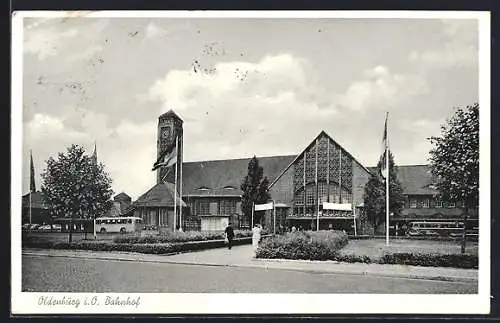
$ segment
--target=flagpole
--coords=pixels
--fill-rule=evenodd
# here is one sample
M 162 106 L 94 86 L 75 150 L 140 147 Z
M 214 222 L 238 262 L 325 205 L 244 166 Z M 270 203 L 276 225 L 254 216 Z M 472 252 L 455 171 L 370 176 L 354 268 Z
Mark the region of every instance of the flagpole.
M 181 142 L 181 152 L 177 151 L 177 156 L 179 161 L 180 158 L 180 166 L 179 164 L 180 172 L 180 180 L 179 184 L 180 188 L 180 207 L 179 205 L 180 211 L 179 209 L 180 214 L 179 219 L 180 225 L 180 231 L 183 231 L 182 210 L 183 212 L 182 201 L 183 203 L 182 196 L 182 190 L 183 176 L 182 178 L 183 172 L 183 163 L 182 156 L 183 152 L 182 141 Z
M 252 206 L 251 221 L 251 229 L 253 229 L 254 225 L 254 206 L 255 208 L 254 202 L 252 202 Z
M 29 216 L 30 230 L 31 232 L 32 220 L 32 194 L 33 190 L 32 185 L 33 180 L 32 178 L 34 174 L 33 173 L 33 165 L 32 152 L 30 149 L 30 184 L 29 203 Z
M 389 183 L 390 179 L 389 160 L 388 137 L 387 124 L 388 114 L 387 112 L 386 119 L 386 129 L 387 133 L 386 140 L 386 148 L 385 146 L 386 159 L 385 157 L 387 175 L 386 178 L 386 244 L 388 247 L 389 243 Z
M 173 230 L 174 232 L 176 231 L 177 221 L 177 166 L 177 162 L 176 160 L 175 167 L 175 171 L 174 190 L 174 226 Z M 176 137 L 176 157 L 174 158 L 178 158 L 177 153 L 178 155 L 178 142 Z

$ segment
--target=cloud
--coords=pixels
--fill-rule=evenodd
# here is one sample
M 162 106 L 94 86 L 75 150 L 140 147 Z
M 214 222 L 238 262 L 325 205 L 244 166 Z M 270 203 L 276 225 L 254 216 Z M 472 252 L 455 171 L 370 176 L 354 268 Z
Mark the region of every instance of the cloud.
M 167 30 L 160 27 L 156 24 L 154 22 L 150 22 L 147 26 L 146 28 L 145 35 L 146 39 L 153 39 L 161 37 L 167 34 Z
M 67 56 L 67 59 L 69 63 L 73 63 L 80 60 L 84 59 L 88 59 L 92 58 L 96 54 L 100 52 L 104 49 L 103 46 L 99 45 L 90 45 L 82 51 L 76 52 L 72 54 Z
M 293 141 L 294 136 L 300 137 L 298 129 L 310 128 L 309 136 L 313 136 L 318 131 L 316 126 L 312 127 L 303 126 L 307 123 L 312 123 L 336 115 L 338 109 L 330 102 L 318 99 L 326 91 L 318 85 L 314 71 L 305 60 L 297 58 L 289 54 L 281 54 L 273 56 L 266 56 L 256 63 L 239 61 L 214 64 L 215 73 L 207 73 L 183 70 L 173 70 L 153 85 L 149 92 L 150 99 L 163 102 L 161 111 L 173 109 L 185 119 L 186 139 L 190 142 L 210 144 L 224 147 L 224 143 L 230 145 L 231 149 L 219 148 L 214 151 L 203 149 L 194 145 L 186 146 L 186 158 L 198 159 L 203 158 L 225 158 L 237 155 L 246 155 L 256 153 L 272 153 L 273 146 L 261 144 L 268 138 L 282 136 L 284 141 L 286 137 Z M 258 151 L 252 151 L 259 146 Z
M 478 23 L 476 19 L 462 20 L 454 19 L 442 20 L 442 46 L 437 48 L 420 51 L 412 51 L 408 57 L 410 62 L 421 64 L 430 69 L 442 68 L 449 69 L 460 67 L 467 67 L 478 68 L 478 36 L 479 34 Z
M 25 33 L 24 50 L 25 52 L 37 55 L 38 59 L 42 61 L 51 56 L 57 55 L 60 49 L 60 44 L 63 40 L 77 36 L 78 32 L 77 29 L 71 29 L 61 32 L 57 32 L 49 30 L 39 29 L 28 31 Z
M 336 99 L 339 104 L 355 111 L 364 111 L 368 109 L 378 109 L 387 110 L 402 102 L 400 101 L 428 91 L 427 85 L 424 79 L 418 75 L 412 75 L 392 74 L 387 67 L 380 65 L 365 71 L 362 79 L 351 83 L 345 93 L 337 95 Z
M 154 83 L 148 92 L 150 100 L 162 102 L 162 109 L 158 113 L 173 109 L 184 119 L 185 141 L 190 143 L 185 146 L 185 160 L 195 160 L 243 157 L 255 154 L 262 156 L 298 152 L 323 129 L 333 129 L 335 133 L 355 134 L 359 129 L 351 127 L 353 118 L 368 122 L 377 113 L 401 106 L 429 90 L 425 81 L 419 74 L 394 74 L 387 66 L 379 65 L 363 72 L 360 79 L 352 82 L 344 92 L 337 92 L 321 81 L 315 69 L 307 60 L 289 54 L 267 55 L 257 63 L 240 61 L 218 63 L 213 66 L 214 72 L 203 73 L 199 71 L 173 70 Z
M 45 161 L 51 156 L 56 157 L 57 152 L 64 152 L 72 143 L 84 146 L 89 154 L 93 151 L 94 141 L 97 141 L 98 158 L 104 165 L 113 180 L 112 189 L 118 193 L 124 190 L 135 199 L 152 185 L 156 175 L 150 170 L 156 156 L 156 124 L 152 122 L 141 124 L 136 124 L 129 121 L 123 121 L 113 128 L 109 127 L 108 119 L 106 115 L 87 111 L 81 116 L 75 108 L 67 107 L 65 117 L 57 117 L 39 113 L 35 114 L 31 120 L 25 124 L 24 129 L 23 148 L 24 152 L 23 156 L 29 155 L 29 150 L 33 149 L 36 177 L 36 183 L 41 183 L 40 175 L 45 167 Z M 24 159 L 23 172 L 29 175 L 29 159 Z M 24 191 L 28 188 L 28 183 L 29 176 L 23 176 Z

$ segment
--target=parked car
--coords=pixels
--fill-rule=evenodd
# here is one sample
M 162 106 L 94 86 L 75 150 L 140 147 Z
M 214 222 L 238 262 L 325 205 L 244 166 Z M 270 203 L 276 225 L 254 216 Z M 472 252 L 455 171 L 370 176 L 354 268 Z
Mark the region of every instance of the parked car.
M 38 227 L 38 230 L 41 231 L 51 231 L 52 229 L 50 223 L 49 225 L 45 225 Z
M 28 223 L 26 223 L 22 225 L 22 230 L 29 230 L 30 226 L 30 224 Z
M 61 231 L 62 229 L 61 225 L 59 224 L 53 224 L 52 226 L 52 230 L 55 231 Z
M 407 235 L 410 236 L 421 236 L 424 234 L 421 231 L 413 229 L 409 229 L 411 230 L 408 230 Z
M 40 226 L 40 224 L 31 224 L 30 228 L 28 229 L 33 230 L 37 230 Z

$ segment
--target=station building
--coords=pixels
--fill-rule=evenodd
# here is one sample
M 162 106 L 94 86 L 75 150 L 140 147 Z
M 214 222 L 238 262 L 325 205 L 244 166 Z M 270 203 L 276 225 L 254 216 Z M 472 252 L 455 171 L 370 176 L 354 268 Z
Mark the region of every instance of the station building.
M 363 194 L 365 185 L 376 168 L 364 166 L 344 148 L 323 130 L 303 150 L 294 155 L 258 157 L 259 163 L 270 183 L 269 190 L 275 208 L 274 212 L 266 211 L 262 225 L 269 229 L 276 226 L 281 231 L 293 226 L 304 229 L 332 229 L 343 230 L 352 234 L 374 234 L 363 208 Z M 183 162 L 183 120 L 171 110 L 159 117 L 157 133 L 157 151 L 158 157 L 170 144 L 175 143 L 177 148 L 177 165 L 183 164 L 176 172 L 163 169 L 157 171 L 157 183 L 132 203 L 125 213 L 143 218 L 146 225 L 171 230 L 175 227 L 185 230 L 222 231 L 230 221 L 237 228 L 249 228 L 250 224 L 243 216 L 241 209 L 241 183 L 247 172 L 249 158 L 187 162 Z M 445 205 L 436 198 L 436 191 L 431 187 L 432 177 L 429 165 L 406 165 L 397 167 L 398 178 L 404 188 L 405 206 L 400 214 L 391 214 L 390 225 L 393 234 L 403 234 L 402 230 L 412 221 L 436 222 L 445 221 L 463 221 L 463 205 Z M 469 214 L 470 225 L 477 226 L 478 214 L 476 209 Z M 386 230 L 382 225 L 379 229 L 382 233 Z

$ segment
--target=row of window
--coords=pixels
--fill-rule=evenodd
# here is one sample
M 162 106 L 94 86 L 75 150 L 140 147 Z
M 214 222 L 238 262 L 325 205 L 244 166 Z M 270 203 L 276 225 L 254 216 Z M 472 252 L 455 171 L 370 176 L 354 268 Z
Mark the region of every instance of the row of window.
M 237 213 L 237 200 L 221 200 L 217 201 L 209 200 L 202 200 L 195 201 L 194 206 L 194 215 L 229 215 Z
M 132 223 L 132 219 L 112 219 L 102 220 L 96 219 L 96 224 L 130 224 Z
M 338 184 L 329 184 L 330 188 L 328 193 L 328 185 L 321 181 L 318 185 L 318 197 L 319 203 L 327 202 L 336 203 L 352 203 L 352 195 L 346 188 L 342 188 L 339 195 L 339 188 Z M 306 205 L 316 205 L 316 184 L 307 184 L 305 192 L 305 201 Z M 304 190 L 299 190 L 295 195 L 294 202 L 295 200 L 295 205 L 304 205 Z
M 409 208 L 452 208 L 459 207 L 463 206 L 461 202 L 456 203 L 452 202 L 448 203 L 443 203 L 441 200 L 429 198 L 414 198 L 410 197 L 409 200 Z

